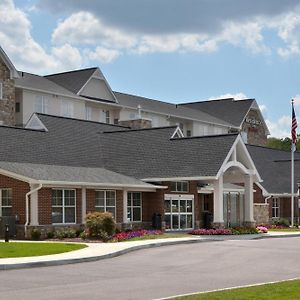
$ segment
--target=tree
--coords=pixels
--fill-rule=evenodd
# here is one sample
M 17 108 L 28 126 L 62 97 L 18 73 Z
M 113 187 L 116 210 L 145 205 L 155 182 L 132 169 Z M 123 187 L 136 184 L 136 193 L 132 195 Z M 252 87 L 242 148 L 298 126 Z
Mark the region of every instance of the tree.
M 291 138 L 288 137 L 279 139 L 281 138 L 270 137 L 267 141 L 267 147 L 283 150 L 290 151 L 291 149 Z M 300 149 L 300 142 L 299 135 L 296 136 L 298 137 L 296 147 L 299 152 Z

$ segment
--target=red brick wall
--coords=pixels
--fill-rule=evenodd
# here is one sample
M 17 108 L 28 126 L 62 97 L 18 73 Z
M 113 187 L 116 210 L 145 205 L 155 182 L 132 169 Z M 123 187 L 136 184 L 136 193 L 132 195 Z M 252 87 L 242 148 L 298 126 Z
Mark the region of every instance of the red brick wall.
M 3 188 L 8 188 L 12 189 L 12 211 L 13 215 L 14 215 L 18 214 L 20 219 L 19 218 L 20 224 L 25 224 L 26 216 L 26 193 L 29 192 L 30 188 L 28 183 L 23 182 L 3 175 L 0 175 L 0 189 Z
M 262 190 L 255 184 L 254 183 L 254 187 L 253 187 L 255 191 L 254 193 L 253 200 L 254 203 L 263 203 L 265 202 L 265 198 L 262 193 Z

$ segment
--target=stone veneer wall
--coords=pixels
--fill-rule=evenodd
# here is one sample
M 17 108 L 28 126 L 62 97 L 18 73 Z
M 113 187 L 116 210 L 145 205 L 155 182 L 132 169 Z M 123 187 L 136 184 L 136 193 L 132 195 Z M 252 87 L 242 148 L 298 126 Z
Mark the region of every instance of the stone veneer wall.
M 131 120 L 119 121 L 119 125 L 124 126 L 130 127 L 132 129 L 139 129 L 150 128 L 152 127 L 152 123 L 151 120 L 145 119 L 133 119 L 135 120 Z
M 10 78 L 10 71 L 4 63 L 0 60 L 0 82 L 2 82 L 3 86 L 3 99 L 0 99 L 0 121 L 1 121 L 6 125 L 11 125 L 9 126 L 15 125 L 15 87 L 14 80 Z
M 267 142 L 267 137 L 263 123 L 257 111 L 255 110 L 250 110 L 247 116 L 246 117 L 244 122 L 242 126 L 242 131 L 247 132 L 248 138 L 248 144 L 262 146 L 266 146 Z
M 269 223 L 269 204 L 261 203 L 254 203 L 254 218 L 256 222 L 256 224 L 265 224 Z

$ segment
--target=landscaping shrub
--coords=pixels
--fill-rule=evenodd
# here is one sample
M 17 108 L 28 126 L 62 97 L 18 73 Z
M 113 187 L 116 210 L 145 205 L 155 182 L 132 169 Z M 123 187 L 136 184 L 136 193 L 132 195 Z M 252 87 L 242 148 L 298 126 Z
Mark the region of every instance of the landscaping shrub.
M 51 231 L 47 232 L 47 238 L 49 239 L 53 239 L 55 235 L 55 232 L 54 231 Z
M 272 222 L 274 225 L 279 226 L 289 227 L 290 225 L 290 224 L 289 220 L 282 218 L 278 218 L 280 219 L 273 219 Z
M 233 228 L 232 229 L 232 234 L 236 235 L 245 234 L 257 234 L 259 233 L 257 229 L 252 227 L 235 227 Z
M 231 235 L 232 233 L 231 229 L 209 229 L 199 228 L 201 229 L 196 229 L 190 232 L 189 233 L 189 234 L 196 235 Z
M 116 224 L 112 214 L 108 212 L 95 212 L 87 214 L 86 219 L 86 227 L 88 230 L 88 236 L 91 238 L 98 238 L 104 241 L 107 241 L 115 232 L 116 228 Z
M 41 236 L 41 231 L 38 229 L 33 229 L 31 232 L 31 239 L 34 240 L 39 240 Z

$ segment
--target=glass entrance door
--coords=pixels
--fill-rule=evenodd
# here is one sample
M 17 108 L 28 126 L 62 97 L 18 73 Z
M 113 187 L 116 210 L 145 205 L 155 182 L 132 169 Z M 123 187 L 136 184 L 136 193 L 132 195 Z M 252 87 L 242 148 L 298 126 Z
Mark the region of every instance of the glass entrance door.
M 178 199 L 177 196 L 174 200 L 174 198 L 168 199 L 165 200 L 165 216 L 166 230 L 181 230 L 192 229 L 193 227 L 193 205 L 194 200 L 192 199 Z

